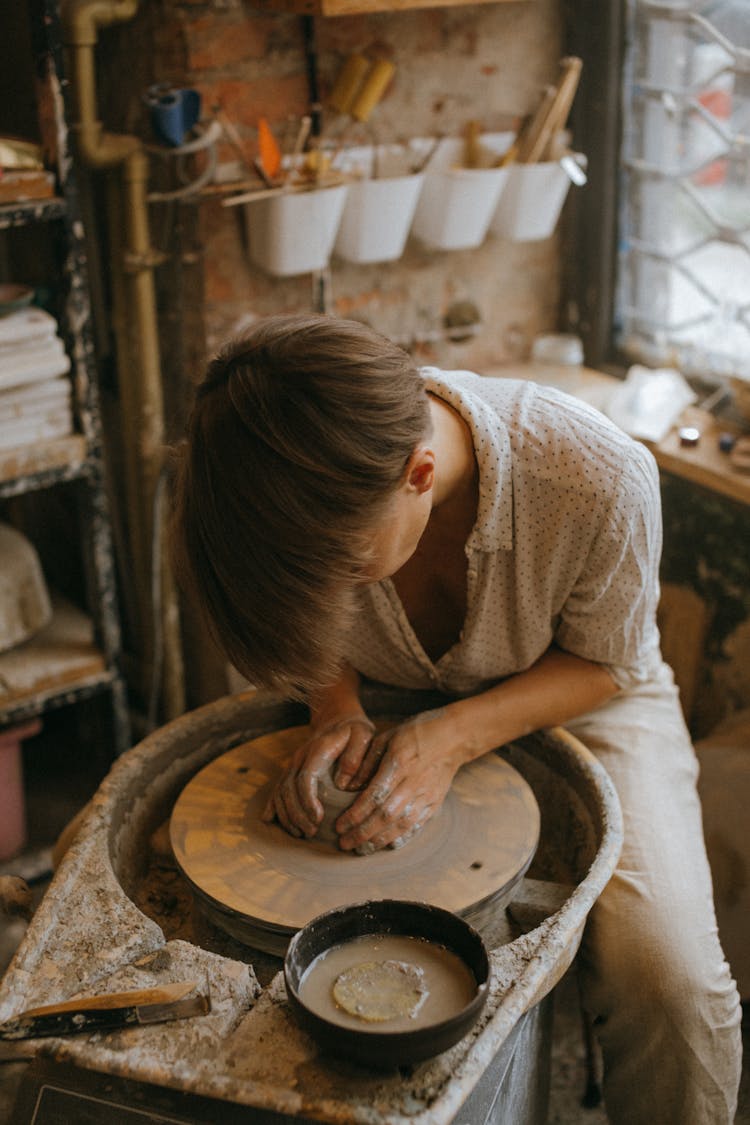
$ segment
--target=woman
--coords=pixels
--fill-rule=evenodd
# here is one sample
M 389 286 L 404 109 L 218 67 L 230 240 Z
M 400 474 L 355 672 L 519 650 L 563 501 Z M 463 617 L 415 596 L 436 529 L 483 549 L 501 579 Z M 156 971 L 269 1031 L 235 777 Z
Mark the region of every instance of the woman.
M 687 1125 L 732 1122 L 739 1076 L 739 1001 L 718 941 L 696 789 L 696 763 L 671 673 L 661 659 L 656 618 L 661 531 L 658 477 L 651 455 L 596 412 L 568 396 L 529 383 L 414 367 L 408 355 L 360 323 L 321 317 L 281 317 L 264 320 L 215 359 L 198 391 L 177 482 L 174 539 L 179 570 L 197 593 L 220 645 L 249 680 L 309 700 L 311 733 L 265 809 L 293 834 L 315 835 L 322 813 L 316 779 L 331 766 L 338 786 L 362 791 L 336 823 L 341 848 L 378 848 L 402 842 L 439 808 L 460 765 L 532 730 L 563 723 L 597 755 L 612 776 L 623 808 L 626 841 L 617 871 L 592 912 L 581 949 L 584 990 L 604 1050 L 606 1107 L 612 1122 Z M 442 690 L 446 703 L 378 736 L 358 700 L 361 675 L 396 686 Z

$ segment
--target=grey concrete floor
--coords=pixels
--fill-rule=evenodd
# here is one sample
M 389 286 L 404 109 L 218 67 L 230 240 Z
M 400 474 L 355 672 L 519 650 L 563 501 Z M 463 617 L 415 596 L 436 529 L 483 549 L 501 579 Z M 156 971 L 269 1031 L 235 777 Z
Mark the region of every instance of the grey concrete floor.
M 27 810 L 29 845 L 18 860 L 0 863 L 0 874 L 16 871 L 33 882 L 34 901 L 37 905 L 46 888 L 51 847 L 62 829 L 98 786 L 98 780 L 77 761 L 47 753 L 40 744 L 34 761 L 29 759 L 26 772 Z M 603 1107 L 585 1108 L 581 1104 L 586 1084 L 585 1057 L 575 977 L 571 971 L 556 988 L 552 1056 L 551 1089 L 548 1125 L 607 1125 L 608 1119 Z M 25 1064 L 0 1062 L 0 1125 L 8 1122 L 17 1087 Z M 750 1125 L 750 1006 L 746 1006 L 743 1023 L 745 1058 L 739 1107 L 734 1125 Z M 0 916 L 0 977 L 4 972 L 25 932 L 26 921 Z M 677 1122 L 655 1122 L 654 1125 L 681 1125 Z

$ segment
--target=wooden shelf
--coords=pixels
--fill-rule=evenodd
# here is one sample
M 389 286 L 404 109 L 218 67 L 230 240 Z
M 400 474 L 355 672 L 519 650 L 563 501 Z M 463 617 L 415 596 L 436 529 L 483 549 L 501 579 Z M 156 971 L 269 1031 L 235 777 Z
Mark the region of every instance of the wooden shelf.
M 49 624 L 26 642 L 0 654 L 0 724 L 4 725 L 25 715 L 41 713 L 52 705 L 66 702 L 98 690 L 111 679 L 104 657 L 94 643 L 91 618 L 60 597 L 53 599 L 53 618 Z
M 268 12 L 293 13 L 308 15 L 335 16 L 361 14 L 376 12 L 397 12 L 421 8 L 431 8 L 464 6 L 469 3 L 494 3 L 511 2 L 511 0 L 252 0 L 252 8 Z
M 72 434 L 60 438 L 34 443 L 0 451 L 0 496 L 12 495 L 83 475 L 86 467 L 87 453 L 86 440 L 82 434 Z
M 73 418 L 80 422 L 80 432 L 0 450 L 0 499 L 23 498 L 23 503 L 7 505 L 9 523 L 29 517 L 31 543 L 38 537 L 42 568 L 80 568 L 79 598 L 92 617 L 64 601 L 54 602 L 54 616 L 47 628 L 0 655 L 0 726 L 13 724 L 103 692 L 111 703 L 113 757 L 131 745 L 127 685 L 121 671 L 122 651 L 115 566 L 97 388 L 99 378 L 76 162 L 69 148 L 72 93 L 66 74 L 59 0 L 40 0 L 32 4 L 10 5 L 20 11 L 0 51 L 0 57 L 16 77 L 23 96 L 9 107 L 17 135 L 38 135 L 55 160 L 42 177 L 7 177 L 0 203 L 0 257 L 9 276 L 25 274 L 36 240 L 49 242 L 41 275 L 55 307 L 55 318 L 70 361 Z M 62 519 L 70 509 L 70 535 L 81 542 L 75 556 L 54 560 L 54 533 L 44 525 L 48 511 Z M 50 490 L 71 483 L 66 497 L 54 496 Z M 38 130 L 30 122 L 36 107 Z M 5 437 L 16 440 L 24 436 L 19 432 Z
M 52 221 L 63 217 L 67 209 L 66 201 L 58 197 L 46 199 L 21 200 L 0 205 L 0 230 L 41 222 Z

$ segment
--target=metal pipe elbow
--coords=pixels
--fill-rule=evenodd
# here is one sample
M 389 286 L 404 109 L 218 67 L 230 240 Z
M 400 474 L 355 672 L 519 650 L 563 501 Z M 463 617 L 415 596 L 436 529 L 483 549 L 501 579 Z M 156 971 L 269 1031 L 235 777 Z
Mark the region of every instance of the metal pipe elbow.
M 71 128 L 74 137 L 79 157 L 86 165 L 92 168 L 104 169 L 113 167 L 123 163 L 135 153 L 140 151 L 143 145 L 137 137 L 126 134 L 114 134 L 104 132 L 100 121 L 79 122 Z
M 72 62 L 72 84 L 78 112 L 78 121 L 72 128 L 81 160 L 93 168 L 108 168 L 118 165 L 142 147 L 140 140 L 134 136 L 105 133 L 97 116 L 94 67 L 94 54 L 100 28 L 131 19 L 138 10 L 139 0 L 63 0 L 60 11 L 64 42 L 70 51 Z
M 140 0 L 63 0 L 60 13 L 64 44 L 71 46 L 94 46 L 98 40 L 98 29 L 132 19 L 137 12 Z

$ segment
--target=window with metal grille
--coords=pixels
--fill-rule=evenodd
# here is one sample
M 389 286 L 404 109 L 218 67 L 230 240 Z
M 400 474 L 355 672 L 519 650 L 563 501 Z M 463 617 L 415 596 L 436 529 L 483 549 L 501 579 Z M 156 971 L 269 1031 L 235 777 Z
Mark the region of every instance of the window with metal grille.
M 695 0 L 629 0 L 628 45 L 625 64 L 623 159 L 617 307 L 617 343 L 626 356 L 654 365 L 674 364 L 686 373 L 704 376 L 735 374 L 750 379 L 750 0 L 724 0 L 720 3 Z

